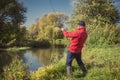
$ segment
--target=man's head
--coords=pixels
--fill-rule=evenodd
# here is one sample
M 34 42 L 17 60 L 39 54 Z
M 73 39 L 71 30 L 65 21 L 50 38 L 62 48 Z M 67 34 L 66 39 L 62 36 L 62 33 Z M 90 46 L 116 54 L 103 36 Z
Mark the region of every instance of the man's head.
M 79 21 L 78 24 L 79 27 L 85 27 L 85 22 L 83 21 Z

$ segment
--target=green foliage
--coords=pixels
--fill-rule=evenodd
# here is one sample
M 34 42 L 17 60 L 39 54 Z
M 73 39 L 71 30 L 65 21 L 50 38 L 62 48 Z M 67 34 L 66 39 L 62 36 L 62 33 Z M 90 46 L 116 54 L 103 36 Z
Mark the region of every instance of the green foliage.
M 4 80 L 24 80 L 22 79 L 26 80 L 30 79 L 27 77 L 30 77 L 28 73 L 27 72 L 26 70 L 25 72 L 25 64 L 23 67 L 22 62 L 23 61 L 21 61 L 16 57 L 15 57 L 10 65 L 6 66 L 4 69 L 4 74 L 3 72 L 4 78 Z
M 33 39 L 37 38 L 38 34 L 40 30 L 38 26 L 38 24 L 32 24 L 29 28 L 28 32 L 28 36 Z
M 60 78 L 64 75 L 66 75 L 66 71 L 64 61 L 60 60 L 62 61 L 58 61 L 60 62 L 54 65 L 52 65 L 45 67 L 39 68 L 37 71 L 32 73 L 31 76 L 31 80 L 57 80 L 57 78 Z
M 29 31 L 29 34 L 31 38 L 39 40 L 42 39 L 46 39 L 51 41 L 51 43 L 53 39 L 58 39 L 63 38 L 63 36 L 60 31 L 60 28 L 64 26 L 65 22 L 67 19 L 68 18 L 67 15 L 66 15 L 62 13 L 47 13 L 49 14 L 44 14 L 37 22 L 30 27 L 28 31 Z
M 0 7 L 0 15 L 1 13 L 0 18 L 0 23 L 3 24 L 9 22 L 12 24 L 16 24 L 16 25 L 25 21 L 24 17 L 25 17 L 24 13 L 26 12 L 26 8 L 24 8 L 23 4 L 19 2 L 17 1 L 19 0 L 6 0 L 8 1 L 1 0 Z
M 112 80 L 116 79 L 114 80 L 118 80 L 120 79 L 119 74 L 120 76 L 119 72 L 120 70 L 118 66 L 119 64 L 119 60 L 118 62 L 119 58 L 119 54 L 120 56 L 119 51 L 120 51 L 119 48 L 115 47 L 110 47 L 112 48 L 107 47 L 109 48 L 93 48 L 92 50 L 88 51 L 87 52 L 90 54 L 86 54 L 86 52 L 85 50 L 84 52 L 85 54 L 82 56 L 87 55 L 84 57 L 86 65 L 86 66 L 89 70 L 88 75 L 83 79 L 86 80 L 90 78 L 92 80 Z M 84 49 L 86 50 L 88 48 Z
M 46 39 L 43 39 L 39 40 L 31 40 L 29 44 L 27 44 L 31 47 L 36 48 L 49 48 L 51 46 L 50 42 Z
M 88 25 L 87 31 L 88 29 L 88 36 L 87 43 L 86 44 L 90 46 L 103 45 L 111 45 L 115 44 L 120 43 L 120 37 L 119 39 L 120 35 L 120 27 L 118 27 L 114 25 L 110 25 L 106 24 L 106 25 L 103 26 L 105 27 L 96 26 L 96 28 L 92 29 L 91 28 L 93 27 L 89 26 Z
M 22 3 L 18 2 L 18 0 L 6 0 L 8 1 L 1 0 L 0 5 L 0 28 L 1 26 L 0 31 L 0 38 L 1 36 L 0 41 L 0 47 L 4 47 L 8 46 L 6 44 L 15 39 L 19 42 L 18 40 L 21 40 L 19 39 L 25 35 L 22 33 L 25 33 L 25 27 L 24 29 L 20 27 L 20 23 L 21 25 L 25 20 L 25 15 L 26 9 L 23 5 Z
M 107 23 L 111 24 L 115 24 L 118 19 L 119 21 L 120 16 L 118 11 L 116 7 L 115 7 L 113 2 L 110 0 L 85 0 L 87 1 L 81 0 L 74 0 L 76 1 L 75 6 L 74 12 L 73 12 L 72 16 L 73 22 L 75 19 L 75 22 L 82 19 L 83 20 L 87 21 L 87 23 L 92 24 L 94 24 L 94 22 L 98 23 L 100 22 L 101 24 L 105 24 Z

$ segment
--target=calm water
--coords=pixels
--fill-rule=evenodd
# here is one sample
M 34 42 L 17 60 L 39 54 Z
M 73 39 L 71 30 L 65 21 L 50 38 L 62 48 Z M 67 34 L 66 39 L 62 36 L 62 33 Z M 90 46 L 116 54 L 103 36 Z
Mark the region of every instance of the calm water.
M 19 56 L 20 58 L 21 60 L 22 58 L 23 63 L 27 64 L 28 66 L 29 71 L 34 71 L 38 69 L 39 67 L 48 65 L 52 63 L 57 59 L 63 58 L 61 57 L 63 56 L 65 49 L 63 48 L 50 48 L 48 49 L 33 49 L 24 51 L 14 52 L 0 52 L 0 67 L 3 67 L 11 63 L 12 60 L 14 56 Z

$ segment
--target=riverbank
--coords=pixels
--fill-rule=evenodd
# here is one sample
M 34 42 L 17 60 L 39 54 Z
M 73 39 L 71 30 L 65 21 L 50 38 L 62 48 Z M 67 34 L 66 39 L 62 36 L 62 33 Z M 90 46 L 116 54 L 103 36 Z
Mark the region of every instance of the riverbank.
M 81 71 L 78 66 L 75 60 L 73 62 L 73 77 L 71 78 L 67 78 L 66 75 L 66 68 L 65 63 L 66 53 L 65 55 L 59 62 L 53 65 L 52 65 L 45 67 L 40 68 L 36 71 L 31 74 L 31 79 L 34 80 L 120 80 L 120 63 L 119 65 L 120 57 L 120 47 L 110 47 L 106 48 L 84 48 L 83 51 L 83 60 L 85 64 L 88 71 L 88 73 L 86 77 L 80 77 L 82 72 Z
M 31 48 L 29 47 L 11 47 L 9 48 L 4 48 L 6 49 L 1 48 L 0 51 L 14 51 L 27 50 Z
M 64 57 L 60 60 L 59 60 L 55 63 L 45 67 L 41 67 L 36 71 L 29 73 L 24 71 L 23 66 L 20 65 L 19 60 L 16 59 L 13 63 L 5 68 L 4 67 L 3 77 L 0 78 L 2 80 L 7 79 L 11 79 L 11 76 L 13 79 L 34 80 L 120 80 L 120 63 L 119 65 L 120 57 L 120 47 L 116 46 L 118 47 L 113 46 L 115 47 L 103 47 L 91 48 L 85 47 L 83 50 L 82 58 L 88 71 L 88 74 L 84 77 L 80 77 L 82 72 L 81 71 L 78 66 L 75 60 L 73 62 L 73 77 L 71 78 L 67 78 L 66 75 L 66 67 L 65 63 L 66 57 L 66 53 L 64 53 Z M 20 75 L 19 78 L 16 76 L 14 75 Z M 17 65 L 17 69 L 16 71 L 16 67 Z M 10 76 L 6 75 L 9 74 Z M 5 75 L 6 78 L 4 78 Z M 17 61 L 19 62 L 14 62 Z M 11 66 L 13 67 L 10 67 Z

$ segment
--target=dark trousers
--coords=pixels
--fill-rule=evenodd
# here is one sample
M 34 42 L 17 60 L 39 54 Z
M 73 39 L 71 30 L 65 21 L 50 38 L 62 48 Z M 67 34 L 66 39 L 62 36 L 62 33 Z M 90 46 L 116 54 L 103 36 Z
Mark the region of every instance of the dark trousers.
M 72 66 L 72 62 L 75 57 L 76 60 L 78 65 L 79 65 L 83 72 L 86 72 L 86 68 L 85 68 L 83 63 L 81 59 L 81 53 L 76 53 L 78 54 L 74 53 L 73 53 L 69 51 L 68 51 L 66 62 L 67 67 L 68 66 Z

